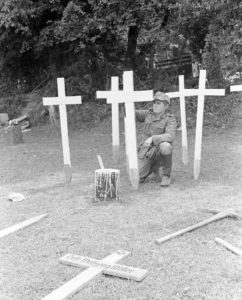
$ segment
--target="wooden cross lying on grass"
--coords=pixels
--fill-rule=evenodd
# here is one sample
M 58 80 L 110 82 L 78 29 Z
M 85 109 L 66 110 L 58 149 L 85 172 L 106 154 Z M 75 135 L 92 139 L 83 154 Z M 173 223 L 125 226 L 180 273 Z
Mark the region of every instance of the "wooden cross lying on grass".
M 135 110 L 134 103 L 137 102 L 153 101 L 153 90 L 141 91 L 134 91 L 133 76 L 133 71 L 125 71 L 123 74 L 123 91 L 119 90 L 103 91 L 97 91 L 96 98 L 106 98 L 108 103 L 114 104 L 117 103 L 125 103 L 126 119 L 126 128 L 125 132 L 126 144 L 128 156 L 129 173 L 130 177 L 131 183 L 134 189 L 138 189 L 139 181 L 138 167 L 137 150 L 136 130 L 135 119 Z M 118 134 L 116 130 L 115 134 Z M 114 129 L 112 133 L 114 134 Z
M 64 170 L 67 183 L 71 181 L 72 173 L 71 168 L 70 149 L 69 145 L 68 128 L 67 116 L 66 105 L 75 104 L 81 104 L 82 102 L 81 96 L 73 96 L 67 97 L 65 94 L 65 87 L 64 78 L 57 78 L 58 97 L 44 97 L 43 100 L 43 104 L 49 106 L 55 105 L 59 105 L 60 121 L 61 127 L 62 145 L 63 149 L 64 165 Z
M 102 260 L 98 260 L 87 257 L 80 256 L 76 255 L 68 254 L 59 259 L 61 263 L 73 266 L 80 267 L 87 267 L 88 269 L 84 271 L 71 280 L 52 292 L 41 300 L 63 300 L 77 292 L 89 283 L 89 281 L 102 274 L 103 273 L 109 275 L 116 276 L 128 279 L 139 281 L 143 280 L 146 276 L 148 272 L 147 270 L 141 269 L 116 264 L 114 264 L 131 253 L 127 251 L 120 250 L 106 257 Z

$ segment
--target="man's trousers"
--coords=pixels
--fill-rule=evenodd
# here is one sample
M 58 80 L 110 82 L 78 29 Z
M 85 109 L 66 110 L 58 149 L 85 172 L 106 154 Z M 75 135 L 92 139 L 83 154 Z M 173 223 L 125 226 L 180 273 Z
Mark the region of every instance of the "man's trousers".
M 167 142 L 163 142 L 158 145 L 153 147 L 148 151 L 144 157 L 145 158 L 138 158 L 139 172 L 140 183 L 141 182 L 142 182 L 153 172 L 159 174 L 159 170 L 161 166 L 162 168 L 162 175 L 170 176 L 171 172 L 172 164 L 172 145 Z

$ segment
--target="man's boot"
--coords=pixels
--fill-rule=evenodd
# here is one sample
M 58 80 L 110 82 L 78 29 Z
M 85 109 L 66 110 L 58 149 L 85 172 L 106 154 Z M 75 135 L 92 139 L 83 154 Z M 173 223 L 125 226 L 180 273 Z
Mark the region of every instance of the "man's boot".
M 170 186 L 171 182 L 170 176 L 164 175 L 163 174 L 162 179 L 160 185 L 160 186 L 165 187 Z

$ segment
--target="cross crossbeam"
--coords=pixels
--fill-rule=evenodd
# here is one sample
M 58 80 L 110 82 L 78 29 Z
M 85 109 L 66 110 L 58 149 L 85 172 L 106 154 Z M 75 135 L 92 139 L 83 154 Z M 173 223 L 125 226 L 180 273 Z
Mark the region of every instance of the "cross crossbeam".
M 153 99 L 153 90 L 152 93 L 152 97 L 151 101 L 146 99 L 150 99 L 151 94 L 149 90 L 147 91 L 134 91 L 133 89 L 129 91 L 122 91 L 120 90 L 115 92 L 113 91 L 97 91 L 97 98 L 105 98 L 107 99 L 107 103 L 128 103 L 139 102 L 152 101 Z M 128 72 L 133 72 L 131 71 L 127 71 L 123 73 L 126 74 L 128 74 Z M 131 76 L 129 75 L 123 75 L 126 76 Z
M 242 91 L 242 85 L 234 85 L 230 87 L 230 90 L 233 92 Z
M 60 119 L 61 130 L 62 142 L 63 152 L 64 168 L 66 180 L 69 182 L 71 181 L 72 173 L 71 168 L 70 149 L 69 145 L 68 128 L 67 116 L 66 105 L 81 104 L 82 102 L 81 96 L 66 96 L 65 91 L 65 85 L 64 78 L 57 78 L 58 97 L 44 97 L 43 100 L 43 105 L 50 106 L 54 105 L 58 105 L 59 107 Z

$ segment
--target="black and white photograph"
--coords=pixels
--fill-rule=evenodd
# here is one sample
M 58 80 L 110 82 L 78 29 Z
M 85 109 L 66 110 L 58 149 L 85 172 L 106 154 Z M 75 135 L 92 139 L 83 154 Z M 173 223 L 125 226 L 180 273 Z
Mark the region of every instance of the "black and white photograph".
M 18 0 L 0 0 L 0 300 L 242 300 L 242 0 L 236 0 Z

